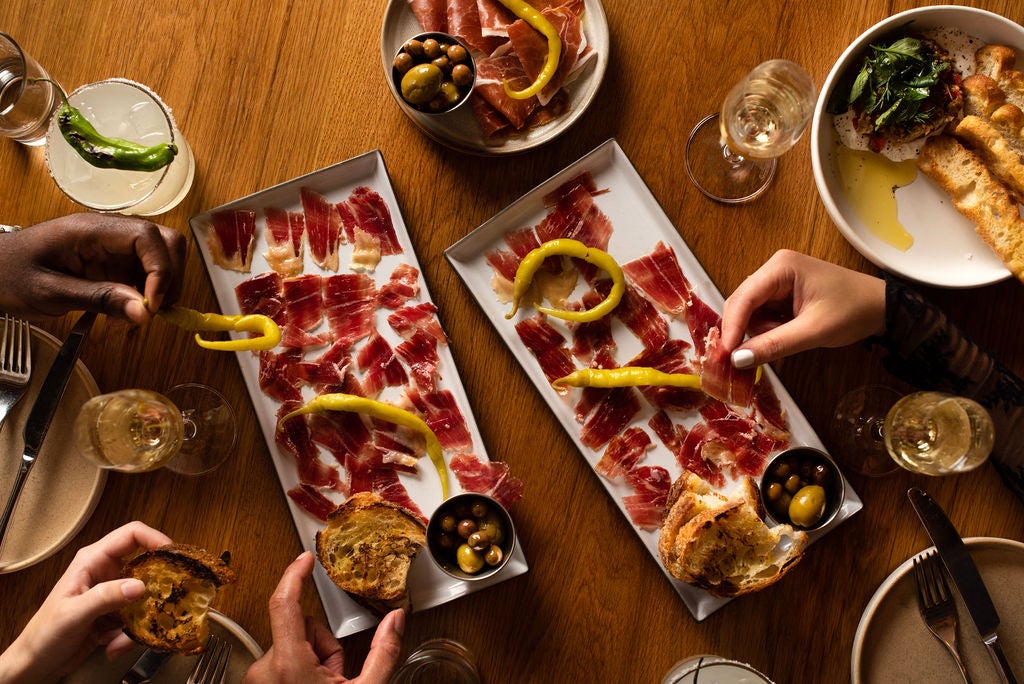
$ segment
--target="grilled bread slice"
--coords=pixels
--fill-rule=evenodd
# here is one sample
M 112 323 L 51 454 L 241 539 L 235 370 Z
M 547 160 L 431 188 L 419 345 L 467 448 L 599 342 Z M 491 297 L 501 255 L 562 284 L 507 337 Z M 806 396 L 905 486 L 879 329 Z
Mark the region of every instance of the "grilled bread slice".
M 330 579 L 358 602 L 380 615 L 399 607 L 409 610 L 411 606 L 407 588 L 407 577 L 412 561 L 426 542 L 425 527 L 418 517 L 406 509 L 370 492 L 361 492 L 351 496 L 328 517 L 326 528 L 318 532 L 316 538 L 317 554 Z
M 718 494 L 694 473 L 684 472 L 670 491 L 670 508 L 661 531 L 659 549 L 663 564 L 673 577 L 723 597 L 737 596 L 762 589 L 781 579 L 802 558 L 808 535 L 785 524 L 770 528 L 763 521 L 763 506 L 756 486 L 751 478 L 744 478 L 734 493 L 728 497 Z
M 219 587 L 236 581 L 235 573 L 225 561 L 197 547 L 184 544 L 171 544 L 138 555 L 127 562 L 122 571 L 122 576 L 140 579 L 146 584 L 146 592 L 140 599 L 124 607 L 120 612 L 124 625 L 124 630 L 133 640 L 156 650 L 177 652 L 183 654 L 195 654 L 204 650 L 209 632 L 207 621 L 208 611 Z
M 917 160 L 918 168 L 932 179 L 951 197 L 955 208 L 976 225 L 976 231 L 995 252 L 1015 276 L 1024 281 L 1024 221 L 1009 189 L 995 177 L 979 157 L 950 136 L 941 135 L 928 140 L 922 148 Z
M 954 131 L 955 137 L 976 153 L 995 176 L 1005 184 L 1018 201 L 1024 199 L 1024 163 L 1015 148 L 991 121 L 978 116 L 968 115 L 959 122 Z M 1004 105 L 1004 107 L 1013 107 L 1013 105 Z

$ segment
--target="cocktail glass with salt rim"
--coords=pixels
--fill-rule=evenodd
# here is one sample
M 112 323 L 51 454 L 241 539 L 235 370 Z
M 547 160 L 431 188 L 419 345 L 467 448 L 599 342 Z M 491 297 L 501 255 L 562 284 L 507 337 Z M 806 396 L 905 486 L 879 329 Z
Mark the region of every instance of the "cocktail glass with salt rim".
M 176 206 L 187 194 L 194 180 L 195 164 L 191 149 L 180 132 L 170 110 L 154 91 L 146 86 L 124 78 L 112 78 L 82 86 L 68 95 L 68 101 L 103 135 L 132 141 L 148 146 L 166 142 L 175 144 L 178 151 L 172 163 L 154 171 L 132 171 L 95 167 L 82 158 L 64 138 L 58 129 L 57 117 L 53 117 L 48 128 L 45 148 L 47 166 L 51 176 L 64 194 L 77 203 L 96 211 L 148 216 L 164 213 Z

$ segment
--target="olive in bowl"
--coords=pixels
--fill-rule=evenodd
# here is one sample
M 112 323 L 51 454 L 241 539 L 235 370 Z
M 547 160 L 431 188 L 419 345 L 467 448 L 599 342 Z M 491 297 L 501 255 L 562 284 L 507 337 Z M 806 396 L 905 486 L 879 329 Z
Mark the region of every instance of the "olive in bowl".
M 394 86 L 401 101 L 412 109 L 427 114 L 444 114 L 452 111 L 467 100 L 475 82 L 475 66 L 473 58 L 466 46 L 454 36 L 438 32 L 429 32 L 416 35 L 404 43 L 397 53 L 392 65 L 392 77 Z
M 506 509 L 496 500 L 486 495 L 474 493 L 463 493 L 449 498 L 442 503 L 429 519 L 426 532 L 429 555 L 439 568 L 452 577 L 465 580 L 480 580 L 495 574 L 506 564 L 515 547 L 516 537 L 514 526 Z
M 802 530 L 812 530 L 825 526 L 837 515 L 845 495 L 845 482 L 835 462 L 825 453 L 812 447 L 800 446 L 782 451 L 768 462 L 760 486 L 762 498 L 768 515 L 777 522 L 791 525 Z

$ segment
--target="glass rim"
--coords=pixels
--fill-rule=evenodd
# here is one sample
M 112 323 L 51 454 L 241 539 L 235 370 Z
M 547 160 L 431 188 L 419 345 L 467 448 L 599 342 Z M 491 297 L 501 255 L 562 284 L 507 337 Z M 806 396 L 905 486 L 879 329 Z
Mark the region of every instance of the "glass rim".
M 21 64 L 22 77 L 18 79 L 18 90 L 17 94 L 8 110 L 0 110 L 0 116 L 3 116 L 9 110 L 14 108 L 15 104 L 19 101 L 24 93 L 26 77 L 28 74 L 28 64 L 25 52 L 14 38 L 5 32 L 0 31 L 0 37 L 9 41 L 16 51 Z
M 73 196 L 61 185 L 50 166 L 50 158 L 49 149 L 53 139 L 59 137 L 52 134 L 56 125 L 56 117 L 52 117 L 47 130 L 45 147 L 47 168 L 56 185 L 67 198 L 78 204 L 98 212 L 111 213 L 129 209 L 146 201 L 155 194 L 166 178 L 173 161 L 162 168 L 151 189 L 143 196 L 128 202 L 100 206 Z M 141 83 L 122 77 L 113 77 L 81 85 L 66 96 L 68 102 L 76 95 L 90 89 L 111 84 L 128 86 L 140 91 L 157 105 L 167 124 L 171 144 L 178 145 L 175 134 L 176 124 L 170 109 L 152 89 Z M 62 141 L 64 136 L 59 136 Z M 103 171 L 109 169 L 97 169 Z

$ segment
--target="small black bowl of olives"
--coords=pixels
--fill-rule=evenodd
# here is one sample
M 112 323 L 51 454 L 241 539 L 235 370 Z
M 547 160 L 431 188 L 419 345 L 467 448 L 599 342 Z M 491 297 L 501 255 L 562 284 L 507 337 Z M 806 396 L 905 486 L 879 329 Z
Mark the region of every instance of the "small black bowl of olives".
M 760 486 L 763 503 L 769 516 L 778 523 L 789 524 L 799 529 L 810 530 L 821 528 L 831 522 L 837 514 L 845 496 L 845 482 L 835 461 L 824 452 L 806 445 L 783 450 L 768 462 Z
M 397 53 L 392 65 L 392 78 L 395 89 L 402 103 L 414 110 L 426 114 L 448 114 L 467 101 L 475 82 L 475 66 L 473 58 L 465 44 L 452 35 L 438 32 L 428 32 L 416 35 L 404 43 Z
M 516 534 L 511 518 L 506 509 L 496 500 L 486 495 L 475 493 L 463 493 L 451 497 L 443 502 L 429 519 L 426 532 L 428 549 L 431 557 L 441 570 L 453 577 L 464 580 L 481 580 L 498 572 L 508 561 L 515 548 Z

